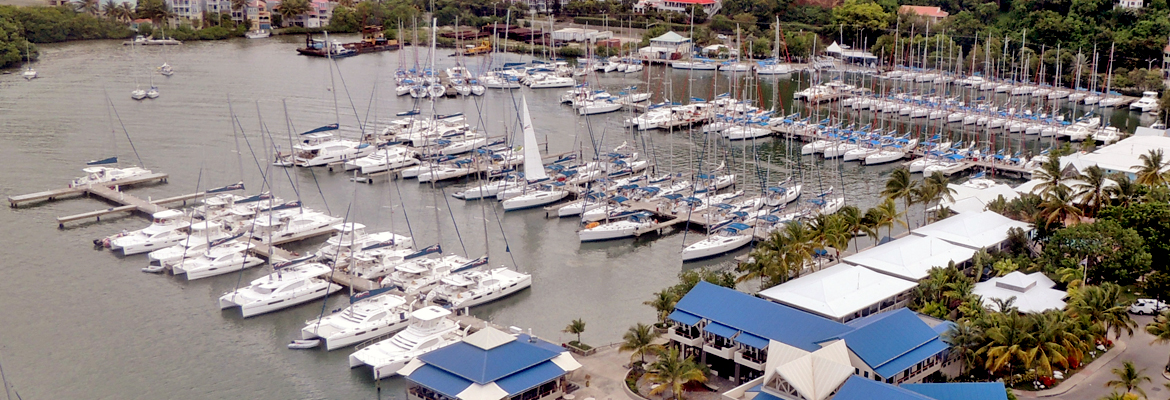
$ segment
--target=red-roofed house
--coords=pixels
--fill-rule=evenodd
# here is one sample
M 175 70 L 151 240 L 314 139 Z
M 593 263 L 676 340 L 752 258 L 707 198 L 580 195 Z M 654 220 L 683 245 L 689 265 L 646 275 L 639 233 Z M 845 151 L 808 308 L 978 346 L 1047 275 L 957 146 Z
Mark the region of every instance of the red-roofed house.
M 710 16 L 716 14 L 721 8 L 722 4 L 722 0 L 641 0 L 632 7 L 635 12 L 643 13 L 648 9 L 655 9 L 659 11 L 670 11 L 682 13 L 688 13 L 689 8 L 696 5 L 702 8 L 706 15 Z
M 924 18 L 931 22 L 938 22 L 949 15 L 949 13 L 942 11 L 940 7 L 918 6 L 902 5 L 899 9 L 899 14 L 910 14 L 919 16 Z

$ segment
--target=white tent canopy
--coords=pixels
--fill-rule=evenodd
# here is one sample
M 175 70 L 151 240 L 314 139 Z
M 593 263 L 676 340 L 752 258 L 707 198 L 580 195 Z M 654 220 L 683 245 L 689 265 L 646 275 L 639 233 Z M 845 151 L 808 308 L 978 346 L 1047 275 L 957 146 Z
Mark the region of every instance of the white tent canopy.
M 841 53 L 842 49 L 840 45 L 835 41 L 832 44 L 826 48 L 825 52 L 828 53 Z
M 933 237 L 911 235 L 844 258 L 843 262 L 868 268 L 881 273 L 916 282 L 928 276 L 929 270 L 935 267 L 946 267 L 951 260 L 958 264 L 969 261 L 976 250 L 958 245 Z

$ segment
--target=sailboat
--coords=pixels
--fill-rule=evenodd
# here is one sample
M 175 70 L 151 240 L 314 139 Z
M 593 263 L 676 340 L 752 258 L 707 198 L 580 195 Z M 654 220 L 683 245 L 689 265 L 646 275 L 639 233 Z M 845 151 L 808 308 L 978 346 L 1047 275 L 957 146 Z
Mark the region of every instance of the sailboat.
M 564 190 L 562 182 L 548 182 L 548 176 L 544 168 L 528 107 L 526 97 L 522 97 L 522 125 L 524 136 L 524 174 L 530 185 L 524 194 L 503 200 L 503 208 L 508 211 L 547 205 L 563 199 L 568 195 L 568 191 Z
M 157 98 L 161 95 L 160 94 L 157 87 L 154 83 L 153 80 L 153 75 L 150 80 L 151 82 L 151 86 L 149 90 L 147 90 L 146 94 L 147 98 L 153 99 Z
M 29 46 L 26 41 L 26 46 L 25 59 L 26 57 L 25 69 L 21 75 L 27 80 L 29 80 L 37 78 L 37 71 L 31 67 L 31 55 L 29 52 Z
M 411 309 L 404 298 L 387 292 L 395 288 L 387 287 L 360 293 L 350 296 L 350 305 L 346 308 L 315 320 L 306 321 L 306 326 L 301 329 L 301 338 L 307 340 L 321 338 L 326 342 L 326 350 L 333 350 L 398 331 L 408 326 Z
M 131 98 L 135 100 L 142 100 L 146 98 L 147 94 L 146 90 L 141 89 L 141 87 L 138 81 L 138 74 L 135 74 L 134 76 L 136 87 L 136 89 L 131 92 Z M 131 58 L 133 62 L 134 48 L 137 46 L 133 44 L 131 46 Z
M 159 73 L 165 76 L 172 76 L 174 73 L 174 71 L 167 61 L 166 52 L 166 46 L 163 46 L 163 53 L 164 63 L 157 69 Z M 165 32 L 163 35 L 165 39 Z M 153 99 L 158 96 L 154 96 Z M 153 82 L 152 85 L 153 88 Z

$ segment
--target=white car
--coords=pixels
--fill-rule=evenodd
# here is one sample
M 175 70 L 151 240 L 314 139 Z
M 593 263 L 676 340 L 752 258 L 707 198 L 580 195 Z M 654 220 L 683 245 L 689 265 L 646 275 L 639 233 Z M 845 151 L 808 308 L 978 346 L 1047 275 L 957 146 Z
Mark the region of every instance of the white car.
M 1128 312 L 1140 315 L 1151 315 L 1160 313 L 1164 311 L 1168 308 L 1167 303 L 1153 299 L 1138 299 L 1129 307 Z

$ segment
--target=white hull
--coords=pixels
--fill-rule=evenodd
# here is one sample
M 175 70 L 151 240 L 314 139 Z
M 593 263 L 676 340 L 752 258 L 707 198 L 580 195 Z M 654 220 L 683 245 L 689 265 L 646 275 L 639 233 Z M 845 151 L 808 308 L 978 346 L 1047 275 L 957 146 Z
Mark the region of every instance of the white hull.
M 694 260 L 723 254 L 738 249 L 751 243 L 752 239 L 752 234 L 742 234 L 733 236 L 713 236 L 691 245 L 685 248 L 682 252 L 682 257 L 683 261 Z
M 315 280 L 301 288 L 295 293 L 283 298 L 266 299 L 262 301 L 239 304 L 233 299 L 233 293 L 229 293 L 222 296 L 219 301 L 221 309 L 225 309 L 239 306 L 243 317 L 246 318 L 279 310 L 322 298 L 342 289 L 341 286 L 321 280 Z
M 542 190 L 514 197 L 504 200 L 502 204 L 505 211 L 510 211 L 524 209 L 546 205 L 554 203 L 564 198 L 568 195 L 567 191 L 562 190 L 544 191 Z

